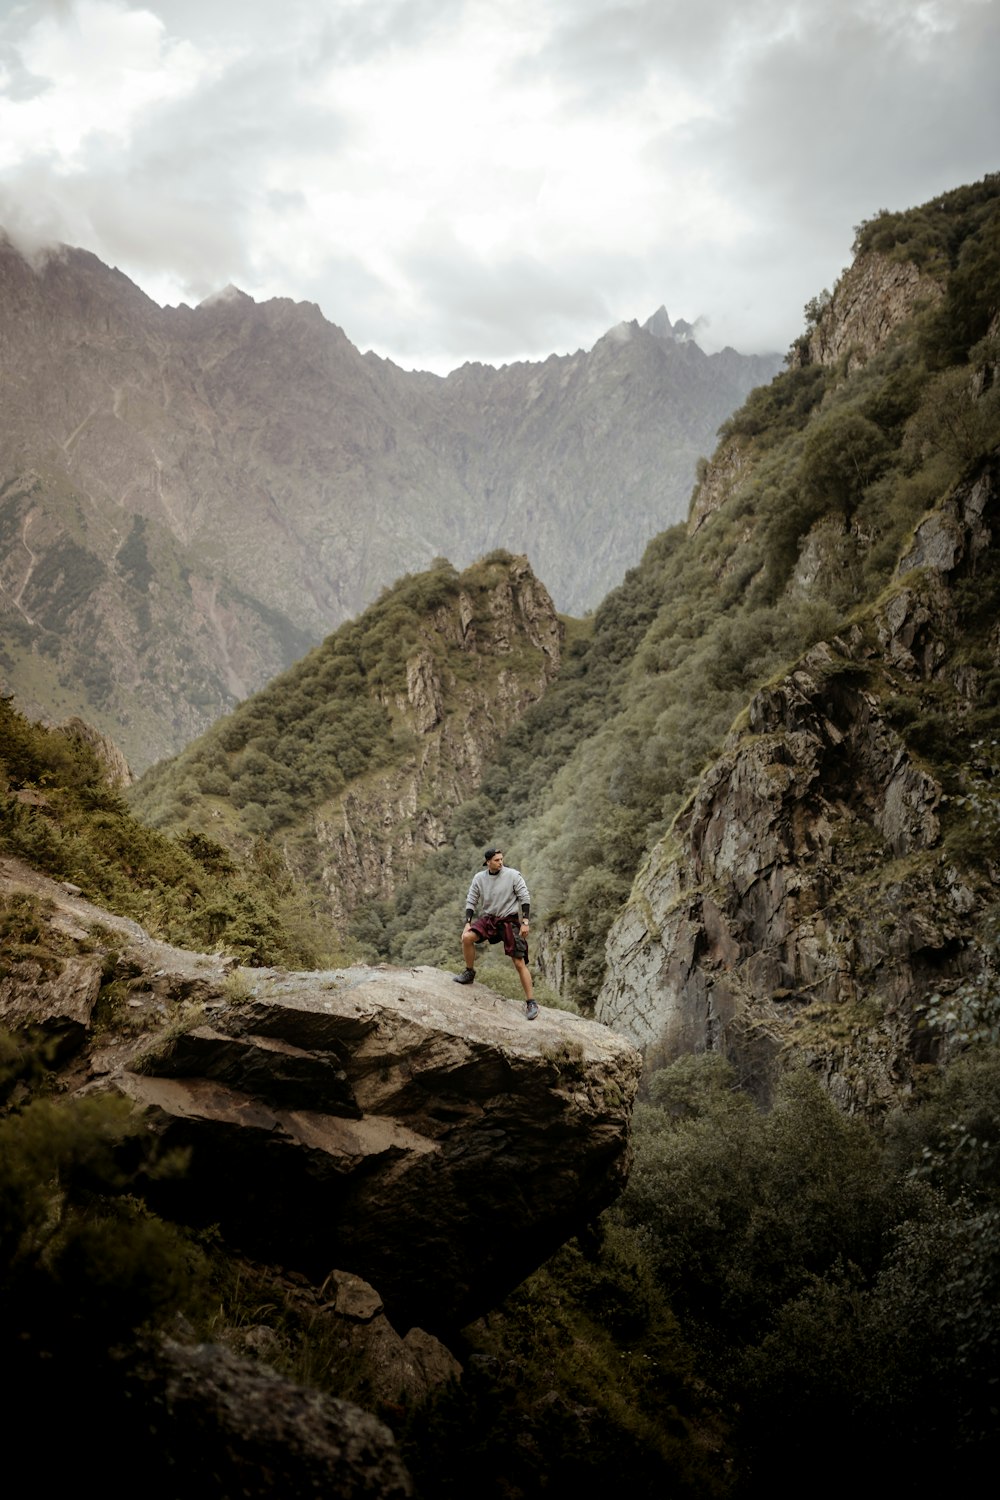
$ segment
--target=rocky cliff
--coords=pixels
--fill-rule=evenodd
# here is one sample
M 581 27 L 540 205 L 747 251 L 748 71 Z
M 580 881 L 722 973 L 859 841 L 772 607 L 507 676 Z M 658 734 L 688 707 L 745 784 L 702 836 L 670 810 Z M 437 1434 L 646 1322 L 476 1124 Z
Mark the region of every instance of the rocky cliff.
M 812 363 L 831 366 L 844 358 L 848 370 L 862 366 L 920 306 L 936 304 L 944 293 L 940 282 L 909 260 L 896 258 L 877 251 L 858 255 L 837 283 L 827 308 L 807 335 L 793 347 L 790 362 L 794 368 Z
M 718 1050 L 735 1060 L 748 1083 L 766 1093 L 776 1063 L 796 1054 L 820 1068 L 835 1096 L 848 1108 L 885 1109 L 913 1085 L 916 1069 L 935 1055 L 936 1039 L 924 1026 L 929 995 L 949 992 L 986 963 L 982 920 L 997 897 L 988 870 L 948 843 L 948 796 L 926 759 L 909 745 L 898 719 L 900 697 L 927 695 L 947 721 L 966 719 L 981 697 L 984 682 L 962 660 L 963 625 L 954 590 L 965 581 L 973 589 L 998 521 L 996 467 L 922 523 L 892 589 L 877 609 L 835 639 L 813 647 L 792 671 L 754 695 L 744 720 L 703 775 L 691 802 L 654 852 L 609 938 L 609 974 L 597 1007 L 598 1017 L 647 1047 L 650 1062 L 686 1051 Z
M 564 610 L 591 608 L 639 555 L 649 536 L 684 511 L 698 455 L 712 446 L 716 428 L 752 386 L 775 371 L 776 359 L 706 354 L 657 314 L 655 330 L 624 324 L 586 353 L 503 367 L 467 366 L 446 378 L 401 371 L 388 361 L 362 354 L 313 306 L 280 299 L 261 305 L 232 288 L 199 306 L 160 309 L 124 277 L 85 252 L 63 249 L 29 263 L 0 237 L 0 617 L 3 678 L 25 708 L 58 720 L 75 713 L 115 737 L 137 770 L 181 747 L 229 707 L 256 690 L 399 576 L 445 554 L 461 567 L 497 545 L 527 553 Z
M 664 837 L 655 844 L 608 939 L 606 975 L 595 1014 L 641 1043 L 651 1066 L 687 1051 L 718 1050 L 735 1061 L 746 1084 L 767 1098 L 777 1072 L 795 1058 L 811 1064 L 845 1108 L 879 1113 L 912 1089 L 924 1065 L 938 1058 L 945 1034 L 928 1023 L 928 1007 L 990 977 L 995 934 L 996 868 L 966 817 L 970 777 L 991 775 L 987 739 L 995 722 L 998 487 L 996 360 L 987 336 L 968 366 L 932 378 L 921 366 L 921 352 L 941 346 L 935 310 L 945 306 L 946 287 L 900 256 L 863 252 L 841 281 L 812 331 L 795 347 L 785 406 L 748 403 L 708 467 L 693 504 L 688 536 L 703 539 L 714 526 L 713 574 L 723 589 L 742 571 L 792 610 L 808 599 L 838 600 L 844 624 L 758 688 Z M 919 512 L 885 588 L 866 602 L 864 560 L 885 529 L 885 512 L 863 502 L 867 492 L 889 509 L 907 485 Z M 903 476 L 924 461 L 924 479 L 880 479 L 861 450 L 868 439 L 882 474 L 889 464 L 887 411 L 906 381 L 928 392 L 919 408 L 910 396 L 902 442 Z M 745 560 L 760 529 L 757 497 L 765 484 L 784 485 L 786 516 L 769 533 L 786 550 L 783 574 L 766 553 L 758 571 Z M 781 448 L 784 433 L 798 430 L 801 446 Z M 855 473 L 833 472 L 847 454 Z M 851 390 L 864 392 L 848 416 Z

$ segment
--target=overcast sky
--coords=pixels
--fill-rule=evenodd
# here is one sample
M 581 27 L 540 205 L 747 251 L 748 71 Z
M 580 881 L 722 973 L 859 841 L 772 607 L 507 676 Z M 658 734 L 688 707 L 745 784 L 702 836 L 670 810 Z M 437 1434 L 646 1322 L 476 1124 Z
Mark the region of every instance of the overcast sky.
M 254 296 L 312 300 L 361 347 L 440 373 L 473 358 L 496 364 L 587 347 L 611 325 L 666 305 L 672 318 L 698 319 L 702 347 L 784 351 L 801 330 L 803 303 L 834 280 L 849 260 L 853 226 L 882 207 L 906 208 L 1000 167 L 1000 0 L 305 0 L 0 0 L 0 225 L 25 246 L 55 240 L 85 247 L 124 271 L 159 303 L 197 302 L 231 282 Z

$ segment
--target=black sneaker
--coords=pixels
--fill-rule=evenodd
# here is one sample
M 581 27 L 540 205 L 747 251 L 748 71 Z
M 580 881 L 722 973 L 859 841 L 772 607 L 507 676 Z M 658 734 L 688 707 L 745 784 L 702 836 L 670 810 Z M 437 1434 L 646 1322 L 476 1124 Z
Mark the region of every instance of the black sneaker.
M 466 968 L 462 973 L 453 977 L 454 982 L 462 984 L 470 984 L 474 982 L 475 976 L 475 971 L 471 968 Z
M 526 1019 L 533 1020 L 538 1016 L 539 1010 L 537 1003 L 533 1000 L 526 1001 Z

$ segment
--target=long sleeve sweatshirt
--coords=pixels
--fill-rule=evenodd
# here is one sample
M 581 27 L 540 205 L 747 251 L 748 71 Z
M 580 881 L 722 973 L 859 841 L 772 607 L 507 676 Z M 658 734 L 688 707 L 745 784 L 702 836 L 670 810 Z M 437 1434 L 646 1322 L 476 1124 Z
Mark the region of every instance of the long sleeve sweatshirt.
M 525 912 L 530 906 L 529 890 L 521 874 L 517 869 L 502 866 L 495 875 L 484 869 L 474 875 L 466 900 L 466 913 L 471 912 L 475 915 L 493 915 L 502 918 L 514 913 L 519 905 Z

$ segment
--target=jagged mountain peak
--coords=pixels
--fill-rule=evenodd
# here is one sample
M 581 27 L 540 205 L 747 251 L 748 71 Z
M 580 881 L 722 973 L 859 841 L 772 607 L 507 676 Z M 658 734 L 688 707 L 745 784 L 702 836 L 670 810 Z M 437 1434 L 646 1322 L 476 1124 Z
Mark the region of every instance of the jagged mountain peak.
M 676 337 L 676 333 L 668 314 L 665 305 L 661 304 L 659 308 L 642 324 L 643 329 L 658 338 L 669 339 Z
M 659 339 L 681 343 L 695 341 L 699 330 L 705 323 L 704 318 L 698 317 L 693 324 L 684 319 L 678 319 L 675 323 L 671 322 L 665 305 L 661 305 L 641 326 L 644 331 Z
M 246 305 L 256 305 L 255 299 L 231 282 L 224 287 L 208 295 L 197 304 L 198 309 L 212 308 L 231 303 Z

